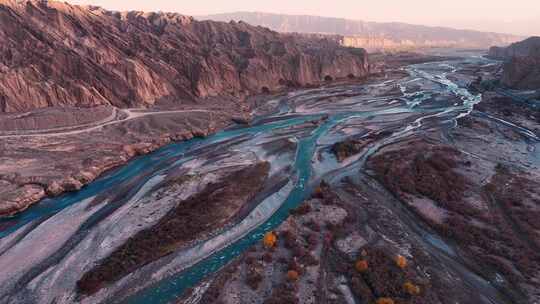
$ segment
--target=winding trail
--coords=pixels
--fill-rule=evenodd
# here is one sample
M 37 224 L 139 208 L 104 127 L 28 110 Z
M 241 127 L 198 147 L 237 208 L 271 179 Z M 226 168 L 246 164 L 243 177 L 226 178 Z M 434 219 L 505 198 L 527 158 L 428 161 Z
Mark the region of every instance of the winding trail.
M 130 109 L 123 109 L 113 108 L 113 114 L 101 121 L 93 123 L 67 127 L 46 129 L 35 131 L 21 131 L 16 134 L 0 135 L 0 139 L 20 138 L 37 137 L 55 137 L 80 134 L 89 132 L 101 129 L 105 127 L 122 123 L 132 120 L 144 117 L 157 115 L 170 114 L 201 113 L 219 114 L 218 112 L 214 111 L 200 109 L 194 110 L 176 110 L 166 111 L 142 112 L 143 109 L 134 108 Z

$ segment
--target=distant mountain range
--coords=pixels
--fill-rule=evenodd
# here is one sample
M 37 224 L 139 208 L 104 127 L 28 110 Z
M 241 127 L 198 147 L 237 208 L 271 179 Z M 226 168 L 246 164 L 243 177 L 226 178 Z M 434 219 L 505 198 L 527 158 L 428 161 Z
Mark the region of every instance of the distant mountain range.
M 316 33 L 338 35 L 342 36 L 341 43 L 346 46 L 361 47 L 373 51 L 385 49 L 411 49 L 437 47 L 464 48 L 469 49 L 487 49 L 491 46 L 504 46 L 523 39 L 525 37 L 515 35 L 455 29 L 442 27 L 435 27 L 392 22 L 388 23 L 369 22 L 316 16 L 291 15 L 251 12 L 237 12 L 203 16 L 196 17 L 202 20 L 207 19 L 228 22 L 232 20 L 246 22 L 250 24 L 263 26 L 281 32 Z

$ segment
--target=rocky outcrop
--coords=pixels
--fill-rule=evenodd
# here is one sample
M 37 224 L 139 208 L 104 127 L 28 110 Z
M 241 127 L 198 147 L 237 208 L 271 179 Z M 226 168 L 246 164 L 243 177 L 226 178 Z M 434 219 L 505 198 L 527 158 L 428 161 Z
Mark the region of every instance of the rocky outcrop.
M 488 56 L 495 59 L 505 60 L 514 57 L 519 57 L 538 56 L 540 53 L 540 37 L 531 37 L 527 39 L 519 42 L 514 43 L 507 47 L 501 47 L 495 46 L 490 48 Z
M 17 187 L 13 185 L 7 181 L 0 179 L 0 185 L 2 188 L 2 193 L 0 193 L 1 202 L 0 207 L 0 215 L 4 216 L 8 215 L 12 215 L 28 208 L 30 205 L 43 198 L 46 194 L 42 186 L 34 184 L 28 184 L 21 187 Z
M 95 7 L 70 5 L 62 2 L 0 0 L 0 98 L 0 112 L 16 112 L 57 105 L 92 106 L 107 104 L 122 107 L 148 106 L 163 101 L 193 100 L 206 97 L 224 95 L 239 97 L 288 85 L 304 85 L 321 83 L 327 75 L 336 78 L 345 77 L 350 74 L 362 76 L 368 73 L 367 54 L 362 50 L 353 50 L 341 47 L 333 39 L 329 39 L 280 34 L 265 28 L 251 26 L 242 22 L 225 23 L 208 21 L 199 22 L 190 17 L 171 13 L 113 12 Z
M 503 84 L 511 88 L 520 89 L 540 89 L 540 37 L 532 37 L 523 41 L 513 44 L 506 48 L 492 47 L 489 52 L 489 57 L 505 61 L 503 75 L 501 81 Z
M 251 24 L 264 26 L 280 32 L 318 33 L 343 36 L 340 42 L 345 46 L 366 48 L 371 51 L 386 50 L 406 50 L 435 47 L 466 48 L 479 48 L 484 49 L 492 45 L 506 45 L 520 40 L 522 37 L 506 34 L 490 33 L 468 30 L 459 30 L 450 28 L 415 25 L 400 23 L 384 23 L 315 16 L 309 16 L 287 15 L 251 12 L 239 12 L 235 13 L 221 14 L 200 17 L 200 19 L 207 19 L 221 21 L 242 20 Z
M 504 59 L 506 55 L 506 48 L 504 47 L 492 46 L 494 47 L 490 47 L 487 57 L 493 59 L 504 60 Z
M 504 64 L 504 69 L 502 79 L 503 84 L 509 87 L 517 89 L 540 89 L 540 56 L 532 56 L 528 57 L 514 57 Z

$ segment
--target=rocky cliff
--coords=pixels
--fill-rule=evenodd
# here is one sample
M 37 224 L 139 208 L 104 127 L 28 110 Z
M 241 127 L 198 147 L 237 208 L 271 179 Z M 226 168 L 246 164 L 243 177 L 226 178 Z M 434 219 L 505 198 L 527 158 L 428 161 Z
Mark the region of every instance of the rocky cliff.
M 495 46 L 490 48 L 489 53 L 489 57 L 500 59 L 509 59 L 514 57 L 540 56 L 540 37 L 531 37 L 529 38 L 512 44 L 507 47 L 501 47 Z
M 523 41 L 513 44 L 506 48 L 496 47 L 489 48 L 489 57 L 506 61 L 505 62 L 501 82 L 508 87 L 518 89 L 540 89 L 540 37 L 532 37 Z
M 336 78 L 352 75 L 363 76 L 368 73 L 367 55 L 363 50 L 343 48 L 332 39 L 280 34 L 265 28 L 251 26 L 242 22 L 225 23 L 208 21 L 196 21 L 190 17 L 169 13 L 113 12 L 95 7 L 69 5 L 61 2 L 0 0 L 0 112 L 16 112 L 57 105 L 90 106 L 109 104 L 120 107 L 148 106 L 163 101 L 193 100 L 206 97 L 224 95 L 239 97 L 289 85 L 317 84 L 329 76 Z
M 514 35 L 482 32 L 469 30 L 459 30 L 450 28 L 415 25 L 395 22 L 390 23 L 368 22 L 357 20 L 352 20 L 314 16 L 285 15 L 251 12 L 237 12 L 235 13 L 202 16 L 198 19 L 207 19 L 219 21 L 242 20 L 251 24 L 264 26 L 280 32 L 318 33 L 338 35 L 343 35 L 342 44 L 346 46 L 366 48 L 371 51 L 386 50 L 406 50 L 435 47 L 466 48 L 478 48 L 485 49 L 492 45 L 507 45 L 523 38 Z

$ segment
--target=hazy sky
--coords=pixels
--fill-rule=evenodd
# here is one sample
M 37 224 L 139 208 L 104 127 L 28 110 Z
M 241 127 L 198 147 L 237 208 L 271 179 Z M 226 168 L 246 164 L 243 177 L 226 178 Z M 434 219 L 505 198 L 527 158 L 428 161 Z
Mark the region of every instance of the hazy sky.
M 191 15 L 199 15 L 240 11 L 255 11 L 277 13 L 314 15 L 385 22 L 396 21 L 419 24 L 444 26 L 529 35 L 540 35 L 540 0 L 381 0 L 247 0 L 182 0 L 178 1 L 166 0 L 68 0 L 68 2 L 79 4 L 92 4 L 115 10 L 171 11 Z

